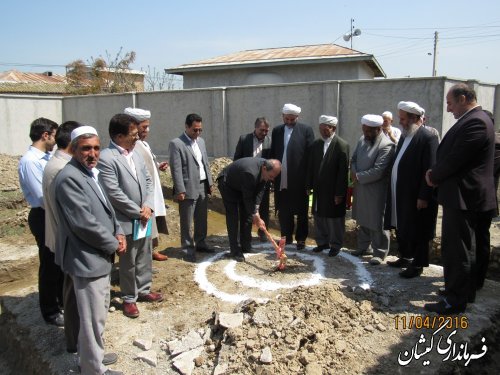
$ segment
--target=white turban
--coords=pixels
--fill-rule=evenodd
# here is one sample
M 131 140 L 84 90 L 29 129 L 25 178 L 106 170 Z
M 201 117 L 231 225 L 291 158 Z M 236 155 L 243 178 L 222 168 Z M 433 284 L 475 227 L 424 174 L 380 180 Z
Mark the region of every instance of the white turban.
M 288 103 L 283 106 L 282 113 L 285 114 L 299 115 L 301 112 L 301 108 L 293 104 Z
M 71 141 L 80 136 L 86 134 L 92 134 L 98 136 L 98 134 L 95 128 L 90 126 L 88 126 L 84 125 L 86 126 L 81 126 L 77 128 L 74 129 L 71 133 Z
M 319 124 L 324 124 L 332 126 L 337 126 L 338 122 L 338 120 L 336 117 L 332 116 L 325 115 L 321 115 L 319 118 Z
M 371 127 L 377 127 L 382 126 L 383 122 L 383 120 L 382 116 L 378 115 L 369 114 L 365 115 L 361 118 L 361 123 L 364 125 Z
M 125 108 L 124 113 L 133 117 L 137 120 L 137 121 L 142 122 L 146 120 L 149 120 L 151 116 L 151 112 L 147 110 L 144 110 L 139 108 L 135 108 L 127 107 L 129 108 Z
M 402 101 L 398 103 L 398 110 L 403 110 L 403 111 L 421 116 L 425 114 L 425 110 L 416 103 L 412 102 L 408 102 Z

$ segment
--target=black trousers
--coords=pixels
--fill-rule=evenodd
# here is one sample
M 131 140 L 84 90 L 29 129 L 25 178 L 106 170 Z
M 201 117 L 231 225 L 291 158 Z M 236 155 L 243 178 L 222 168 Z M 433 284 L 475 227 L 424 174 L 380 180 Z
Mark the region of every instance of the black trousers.
M 45 245 L 45 209 L 37 207 L 30 210 L 28 217 L 28 222 L 30 230 L 36 240 L 39 251 L 39 272 L 38 276 L 39 302 L 41 312 L 44 319 L 46 320 L 53 314 L 60 312 L 60 308 L 63 304 L 62 292 L 63 288 L 64 275 L 59 266 L 54 262 L 54 254 Z
M 226 224 L 230 246 L 230 250 L 232 254 L 237 254 L 250 249 L 251 245 L 252 213 L 247 211 L 243 203 L 243 198 L 239 192 L 233 190 L 226 186 L 224 179 L 218 179 L 218 187 L 221 194 L 226 212 Z M 241 199 L 237 199 L 238 195 Z M 238 239 L 238 233 L 239 235 L 239 242 Z
M 78 311 L 78 307 L 72 277 L 66 273 L 64 275 L 63 297 L 64 303 L 64 331 L 67 351 L 72 353 L 77 352 L 78 337 L 80 324 L 80 319 Z
M 442 256 L 447 302 L 453 305 L 466 305 L 468 299 L 475 299 L 476 290 L 483 286 L 489 262 L 490 246 L 489 227 L 491 223 L 492 212 L 471 212 L 447 207 L 443 207 L 442 236 Z
M 429 240 L 423 236 L 412 241 L 408 239 L 396 229 L 396 237 L 398 244 L 398 249 L 400 257 L 408 259 L 413 259 L 412 265 L 416 267 L 429 267 Z
M 305 241 L 308 235 L 308 197 L 304 189 L 304 197 L 300 198 L 304 201 L 298 202 L 292 202 L 288 189 L 279 191 L 278 196 L 279 205 L 278 210 L 278 217 L 280 224 L 281 237 L 286 237 L 286 243 L 292 243 L 295 226 L 295 214 L 297 217 L 295 236 L 296 241 Z M 295 211 L 291 209 L 292 203 L 294 207 L 299 207 L 299 210 Z

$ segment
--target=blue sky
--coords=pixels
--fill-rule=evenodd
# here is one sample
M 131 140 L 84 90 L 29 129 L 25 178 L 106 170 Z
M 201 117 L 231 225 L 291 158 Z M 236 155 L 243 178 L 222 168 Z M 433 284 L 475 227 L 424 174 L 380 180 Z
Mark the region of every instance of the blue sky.
M 0 71 L 12 69 L 36 72 L 50 70 L 62 73 L 65 68 L 59 67 L 77 59 L 88 60 L 92 57 L 105 56 L 107 51 L 114 56 L 122 46 L 124 51 L 135 51 L 138 57 L 132 67 L 145 70 L 148 66 L 158 70 L 242 50 L 326 43 L 335 43 L 350 48 L 350 43 L 343 40 L 342 35 L 349 31 L 351 18 L 363 34 L 353 40 L 353 49 L 374 55 L 389 78 L 431 76 L 434 32 L 439 32 L 437 63 L 437 75 L 478 80 L 490 83 L 500 83 L 500 0 L 474 1 L 456 0 L 452 1 L 424 0 L 411 2 L 382 0 L 378 1 L 288 0 L 255 0 L 251 1 L 227 0 L 138 1 L 120 0 L 55 1 L 51 0 L 3 0 L 1 10 L 0 38 L 2 49 L 0 55 Z

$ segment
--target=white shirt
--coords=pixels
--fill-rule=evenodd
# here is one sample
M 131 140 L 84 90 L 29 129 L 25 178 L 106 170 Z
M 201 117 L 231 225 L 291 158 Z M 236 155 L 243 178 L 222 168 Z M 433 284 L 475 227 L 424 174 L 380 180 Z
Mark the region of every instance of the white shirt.
M 203 163 L 202 154 L 197 141 L 192 139 L 186 134 L 186 135 L 191 142 L 191 146 L 196 159 L 198 164 L 200 176 L 200 182 L 206 180 L 207 178 Z

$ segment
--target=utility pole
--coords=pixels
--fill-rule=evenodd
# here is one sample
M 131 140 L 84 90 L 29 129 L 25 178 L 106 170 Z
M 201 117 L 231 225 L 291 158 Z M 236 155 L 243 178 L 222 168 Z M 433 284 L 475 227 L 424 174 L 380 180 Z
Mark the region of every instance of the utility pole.
M 433 62 L 432 75 L 434 78 L 437 74 L 436 66 L 437 64 L 437 51 L 438 37 L 438 33 L 439 32 L 435 31 L 434 36 L 434 43 Z
M 352 51 L 353 45 L 353 34 L 354 28 L 353 24 L 354 20 L 352 17 L 350 20 L 351 25 L 349 26 L 351 26 L 350 31 L 351 38 L 350 39 L 350 48 Z

